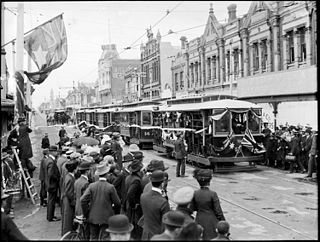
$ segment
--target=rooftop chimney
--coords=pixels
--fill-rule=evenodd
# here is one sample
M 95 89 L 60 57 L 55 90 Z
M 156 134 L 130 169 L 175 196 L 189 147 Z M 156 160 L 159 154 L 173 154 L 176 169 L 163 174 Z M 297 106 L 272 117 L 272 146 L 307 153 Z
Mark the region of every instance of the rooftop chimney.
M 187 38 L 184 36 L 183 36 L 180 38 L 181 42 L 181 49 L 185 49 L 186 47 L 186 42 Z
M 228 11 L 229 18 L 228 19 L 228 23 L 236 19 L 237 18 L 236 15 L 236 9 L 237 5 L 235 4 L 231 4 L 227 7 Z

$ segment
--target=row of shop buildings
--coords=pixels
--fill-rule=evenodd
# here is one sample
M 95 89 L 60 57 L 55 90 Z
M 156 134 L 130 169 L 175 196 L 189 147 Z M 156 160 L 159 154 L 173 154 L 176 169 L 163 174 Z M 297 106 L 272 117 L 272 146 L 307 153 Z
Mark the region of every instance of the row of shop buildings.
M 140 59 L 121 59 L 114 44 L 102 45 L 102 54 L 98 62 L 98 79 L 91 86 L 95 91 L 95 99 L 87 102 L 85 106 L 89 106 L 128 103 L 143 100 L 159 100 L 169 98 L 181 98 L 196 95 L 214 95 L 225 94 L 234 96 L 241 99 L 263 104 L 270 108 L 268 116 L 274 125 L 281 105 L 286 109 L 285 104 L 289 102 L 312 102 L 316 100 L 317 84 L 317 9 L 315 1 L 253 1 L 247 13 L 241 17 L 237 17 L 237 4 L 230 4 L 226 10 L 228 17 L 227 23 L 219 23 L 214 13 L 213 5 L 210 3 L 207 23 L 203 34 L 196 38 L 189 40 L 184 36 L 180 37 L 181 43 L 180 47 L 172 46 L 170 42 L 164 42 L 159 31 L 154 35 L 151 29 L 148 30 L 146 43 L 140 45 Z M 75 105 L 71 98 L 67 98 L 69 106 Z M 80 90 L 76 89 L 70 91 L 70 95 L 74 95 Z

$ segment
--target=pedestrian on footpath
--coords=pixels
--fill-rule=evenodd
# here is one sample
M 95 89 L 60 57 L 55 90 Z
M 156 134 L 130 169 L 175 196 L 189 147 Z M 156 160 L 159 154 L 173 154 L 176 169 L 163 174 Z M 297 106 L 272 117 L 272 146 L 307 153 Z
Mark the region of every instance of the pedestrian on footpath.
M 60 183 L 60 175 L 59 170 L 57 166 L 56 161 L 58 154 L 58 147 L 56 146 L 50 146 L 49 149 L 49 154 L 47 160 L 47 168 L 46 166 L 47 174 L 47 187 L 48 195 L 47 216 L 47 220 L 50 222 L 60 221 L 61 219 L 57 218 L 54 214 L 55 210 L 55 205 L 57 201 L 57 197 Z
M 75 178 L 74 176 L 78 163 L 76 160 L 71 160 L 67 162 L 65 166 L 68 172 L 68 173 L 65 178 L 63 184 L 63 192 L 61 195 L 62 202 L 61 206 L 62 216 L 62 225 L 61 236 L 70 231 L 73 231 L 74 227 L 73 226 L 73 222 L 75 215 L 75 207 L 76 203 L 75 192 Z
M 99 180 L 95 182 L 90 184 L 80 199 L 82 209 L 84 216 L 87 220 L 89 224 L 90 230 L 90 240 L 95 240 L 99 239 L 100 230 L 105 231 L 108 226 L 108 220 L 111 216 L 120 212 L 121 203 L 116 191 L 113 185 L 107 182 L 106 176 L 110 168 L 106 163 L 98 164 L 95 174 L 99 176 Z
M 25 241 L 29 239 L 19 230 L 19 229 L 11 218 L 6 214 L 5 213 L 3 207 L 3 203 L 5 203 L 5 200 L 10 196 L 3 192 L 3 190 L 1 187 L 1 241 L 8 242 L 12 241 L 21 240 Z
M 163 233 L 154 235 L 150 240 L 154 241 L 161 240 L 175 240 L 176 238 L 179 234 L 181 230 L 182 225 L 183 227 L 185 217 L 184 216 L 181 212 L 177 211 L 170 211 L 165 214 L 164 215 L 162 219 L 162 225 L 163 223 L 165 229 Z
M 161 234 L 164 230 L 162 223 L 162 219 L 165 213 L 171 210 L 167 199 L 162 196 L 162 184 L 164 180 L 164 172 L 160 170 L 155 170 L 151 175 L 150 179 L 152 184 L 152 190 L 148 192 L 142 194 L 140 200 L 143 213 L 143 225 L 142 223 L 143 229 L 142 240 L 150 240 L 153 235 L 157 234 Z
M 66 131 L 64 128 L 64 126 L 61 126 L 61 130 L 60 128 L 58 135 L 60 140 L 64 137 L 65 137 Z
M 45 207 L 47 206 L 47 194 L 46 181 L 46 176 L 47 172 L 45 170 L 47 166 L 49 151 L 48 147 L 47 149 L 43 149 L 43 157 L 40 162 L 39 178 L 40 182 L 40 206 Z
M 185 144 L 182 133 L 180 132 L 178 132 L 176 136 L 177 136 L 177 140 L 174 143 L 174 147 L 175 159 L 177 160 L 176 173 L 176 177 L 186 177 L 185 172 L 186 158 L 187 152 L 186 154 L 186 149 Z
M 127 241 L 131 240 L 131 231 L 133 230 L 133 226 L 129 221 L 129 220 L 126 215 L 120 214 L 118 215 L 114 215 L 110 217 L 108 223 L 109 227 L 106 230 L 106 232 L 108 232 L 110 236 L 110 241 Z
M 48 137 L 48 133 L 45 133 L 44 137 L 42 138 L 41 147 L 43 149 L 48 149 L 50 146 L 50 142 Z
M 204 230 L 203 233 L 203 240 L 209 240 L 215 238 L 217 235 L 216 230 L 217 223 L 225 219 L 223 212 L 221 208 L 219 199 L 217 193 L 214 191 L 210 190 L 210 184 L 212 177 L 212 170 L 196 168 L 193 173 L 194 178 L 197 180 L 200 186 L 200 189 L 195 191 L 194 194 L 193 199 L 191 203 L 191 208 L 193 211 L 197 211 L 196 218 L 196 222 L 202 226 Z

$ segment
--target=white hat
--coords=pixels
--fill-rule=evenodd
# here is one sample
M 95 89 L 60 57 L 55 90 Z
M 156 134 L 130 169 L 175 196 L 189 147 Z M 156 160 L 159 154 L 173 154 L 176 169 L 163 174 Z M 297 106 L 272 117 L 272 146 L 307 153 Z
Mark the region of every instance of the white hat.
M 96 167 L 95 175 L 102 175 L 108 172 L 109 172 L 110 168 L 110 167 L 107 162 L 101 162 L 103 163 L 99 163 Z
M 135 152 L 140 151 L 139 147 L 135 144 L 131 144 L 129 147 L 129 152 Z
M 173 195 L 173 200 L 176 204 L 180 205 L 178 204 L 184 205 L 182 204 L 187 204 L 191 202 L 194 194 L 194 189 L 188 186 L 178 189 Z

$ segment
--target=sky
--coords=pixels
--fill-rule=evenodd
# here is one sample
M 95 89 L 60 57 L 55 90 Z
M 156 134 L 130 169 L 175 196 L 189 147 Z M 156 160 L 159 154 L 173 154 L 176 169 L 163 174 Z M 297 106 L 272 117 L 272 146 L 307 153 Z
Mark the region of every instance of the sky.
M 32 105 L 37 108 L 42 102 L 49 101 L 50 93 L 52 88 L 55 96 L 66 97 L 68 91 L 78 82 L 93 83 L 98 79 L 98 62 L 102 52 L 101 45 L 106 44 L 115 44 L 121 59 L 140 59 L 140 45 L 147 42 L 146 29 L 152 27 L 152 32 L 156 35 L 159 29 L 163 42 L 170 42 L 174 46 L 180 46 L 180 36 L 186 36 L 189 41 L 202 35 L 209 16 L 210 3 L 212 3 L 214 13 L 219 23 L 226 23 L 228 16 L 227 6 L 234 2 L 237 6 L 237 16 L 242 16 L 249 11 L 251 1 L 123 1 L 75 1 L 69 2 L 65 1 L 47 2 L 36 1 L 38 2 L 19 2 L 24 4 L 24 33 L 63 13 L 64 22 L 66 29 L 68 49 L 68 57 L 64 64 L 56 70 L 52 71 L 48 78 L 40 85 L 35 85 L 35 91 L 32 96 Z M 5 20 L 5 29 L 4 44 L 15 38 L 17 33 L 17 2 L 3 2 L 6 8 L 4 16 Z M 12 44 L 8 44 L 5 48 L 8 68 L 11 77 L 13 76 Z M 10 77 L 9 82 L 9 90 L 15 93 L 15 82 Z M 25 51 L 24 70 L 27 70 L 28 64 L 27 54 Z M 33 63 L 30 71 L 37 71 L 36 67 Z M 169 30 L 173 30 L 174 34 L 168 34 Z M 129 46 L 133 47 L 128 50 L 123 49 Z

